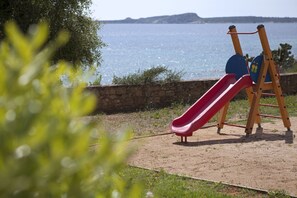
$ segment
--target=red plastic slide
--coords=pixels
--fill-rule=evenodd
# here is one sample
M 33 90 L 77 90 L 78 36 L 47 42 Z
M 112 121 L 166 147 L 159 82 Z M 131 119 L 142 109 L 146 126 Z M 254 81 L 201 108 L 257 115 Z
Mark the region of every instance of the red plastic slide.
M 214 85 L 199 99 L 181 116 L 173 120 L 170 127 L 172 132 L 179 136 L 192 136 L 192 133 L 200 128 L 208 122 L 219 110 L 239 92 L 243 89 L 248 87 L 252 85 L 252 81 L 249 74 L 244 75 L 236 81 L 235 74 L 226 74 Z

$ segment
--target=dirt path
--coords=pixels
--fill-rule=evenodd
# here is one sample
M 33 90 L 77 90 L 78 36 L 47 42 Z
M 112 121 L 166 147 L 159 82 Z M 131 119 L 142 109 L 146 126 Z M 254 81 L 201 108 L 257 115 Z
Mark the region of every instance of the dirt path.
M 226 135 L 218 135 L 215 128 L 203 129 L 193 134 L 193 136 L 188 138 L 188 143 L 181 143 L 180 138 L 172 134 L 135 140 L 133 140 L 133 144 L 137 147 L 137 152 L 130 158 L 129 164 L 140 167 L 158 170 L 162 169 L 169 173 L 214 181 L 266 190 L 283 190 L 292 195 L 297 196 L 297 139 L 292 137 L 297 133 L 297 118 L 291 118 L 293 134 L 286 132 L 286 128 L 284 128 L 281 121 L 276 121 L 273 123 L 263 123 L 263 132 L 254 130 L 253 134 L 246 138 L 243 129 L 226 126 L 222 131 Z

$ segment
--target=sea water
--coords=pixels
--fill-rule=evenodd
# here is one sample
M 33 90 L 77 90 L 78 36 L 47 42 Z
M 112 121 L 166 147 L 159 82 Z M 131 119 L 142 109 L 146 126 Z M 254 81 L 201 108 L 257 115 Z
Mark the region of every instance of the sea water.
M 225 66 L 228 59 L 235 54 L 230 35 L 227 35 L 229 24 L 105 24 L 101 26 L 99 34 L 107 45 L 101 50 L 103 61 L 98 70 L 102 77 L 101 84 L 106 85 L 112 83 L 113 76 L 121 77 L 159 65 L 165 66 L 174 71 L 183 71 L 183 80 L 213 79 L 222 77 L 225 73 Z M 265 28 L 271 49 L 277 49 L 280 43 L 288 43 L 293 46 L 292 51 L 296 59 L 297 53 L 297 23 L 266 23 Z M 258 34 L 251 35 L 239 35 L 243 53 L 252 56 L 258 56 L 262 51 L 262 49 Z M 238 32 L 253 32 L 257 30 L 257 24 L 235 24 Z

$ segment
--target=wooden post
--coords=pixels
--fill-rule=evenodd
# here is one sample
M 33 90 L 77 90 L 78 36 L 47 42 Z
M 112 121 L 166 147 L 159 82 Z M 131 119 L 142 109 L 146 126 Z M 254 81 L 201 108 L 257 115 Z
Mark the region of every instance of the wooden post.
M 263 63 L 260 72 L 255 89 L 254 93 L 253 91 L 253 96 L 250 110 L 246 127 L 246 131 L 245 131 L 247 135 L 251 134 L 253 129 L 253 126 L 255 122 L 255 118 L 258 117 L 259 117 L 259 112 L 257 116 L 257 111 L 259 108 L 260 99 L 262 94 L 263 88 L 262 88 L 264 84 L 268 67 L 268 61 L 267 63 L 266 58 L 264 55 L 264 65 Z
M 229 30 L 234 48 L 236 54 L 238 54 L 243 55 L 243 54 L 240 43 L 237 32 L 236 28 L 237 27 L 233 25 L 229 27 Z M 218 129 L 217 133 L 220 133 L 220 130 L 223 128 L 229 106 L 230 102 L 229 102 L 219 111 L 218 116 L 218 124 L 217 122 Z
M 243 56 L 243 54 L 241 46 L 237 32 L 236 28 L 237 27 L 233 25 L 229 27 L 229 30 L 231 37 L 234 49 L 236 54 Z M 220 130 L 223 128 L 225 120 L 226 120 L 226 116 L 229 106 L 230 103 L 228 102 L 219 112 L 218 117 L 218 121 L 217 125 L 218 127 L 218 131 L 216 132 L 220 133 Z M 253 91 L 252 87 L 249 87 L 245 89 L 249 102 L 250 106 L 252 104 L 253 92 Z M 261 120 L 259 116 L 256 119 L 256 123 L 260 124 Z M 257 111 L 258 113 L 258 108 Z
M 229 27 L 229 30 L 231 37 L 235 52 L 237 54 L 243 55 L 242 49 L 240 43 L 236 28 L 237 27 L 233 25 Z

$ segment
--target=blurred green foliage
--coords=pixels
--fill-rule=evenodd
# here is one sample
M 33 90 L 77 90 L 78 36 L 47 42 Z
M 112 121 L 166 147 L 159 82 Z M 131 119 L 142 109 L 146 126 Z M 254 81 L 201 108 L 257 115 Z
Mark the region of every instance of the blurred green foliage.
M 95 97 L 84 91 L 84 86 L 77 81 L 73 67 L 62 61 L 50 68 L 50 59 L 58 48 L 65 44 L 69 37 L 68 33 L 60 32 L 56 38 L 45 46 L 49 33 L 47 24 L 41 24 L 35 27 L 28 35 L 24 35 L 14 23 L 7 23 L 6 28 L 7 38 L 1 42 L 0 49 L 0 179 L 0 197 L 138 197 L 141 193 L 141 188 L 137 185 L 128 184 L 117 174 L 125 165 L 125 161 L 130 152 L 127 148 L 127 134 L 113 138 L 100 130 L 100 126 L 80 118 L 93 110 L 95 103 Z M 66 75 L 71 82 L 71 89 L 61 86 L 60 75 Z

